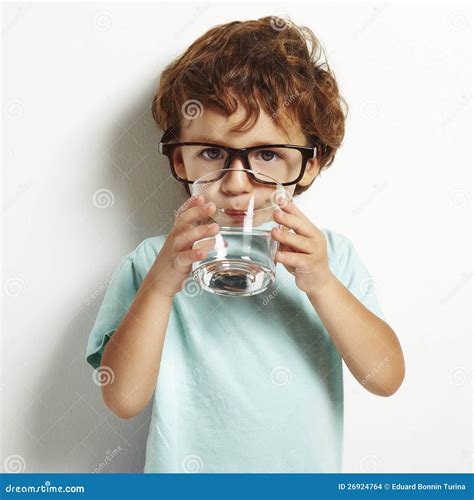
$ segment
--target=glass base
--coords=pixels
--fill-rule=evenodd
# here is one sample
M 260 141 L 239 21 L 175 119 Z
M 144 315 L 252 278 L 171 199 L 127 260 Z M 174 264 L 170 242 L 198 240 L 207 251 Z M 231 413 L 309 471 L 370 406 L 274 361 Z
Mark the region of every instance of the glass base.
M 251 262 L 247 262 L 240 260 L 231 260 L 225 259 L 207 263 L 195 269 L 192 274 L 193 278 L 198 282 L 203 289 L 215 294 L 227 296 L 251 296 L 263 292 L 274 283 L 274 273 L 267 267 Z

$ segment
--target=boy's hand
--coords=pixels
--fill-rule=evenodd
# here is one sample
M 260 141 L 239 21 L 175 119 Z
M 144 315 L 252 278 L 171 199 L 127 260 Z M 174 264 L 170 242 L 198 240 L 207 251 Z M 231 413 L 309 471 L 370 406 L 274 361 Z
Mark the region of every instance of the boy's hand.
M 189 198 L 178 210 L 174 225 L 167 237 L 154 263 L 147 276 L 152 285 L 153 289 L 164 295 L 171 297 L 181 291 L 184 280 L 188 278 L 191 271 L 193 262 L 204 259 L 207 253 L 201 249 L 192 249 L 193 244 L 198 240 L 215 235 L 220 231 L 219 225 L 215 223 L 196 225 L 198 222 L 202 222 L 209 218 L 216 210 L 215 204 L 211 202 L 207 208 L 204 204 L 204 197 L 202 195 Z
M 329 268 L 326 239 L 324 235 L 296 206 L 293 202 L 283 199 L 278 208 L 274 210 L 273 217 L 276 222 L 294 231 L 284 230 L 273 228 L 271 232 L 273 238 L 280 243 L 275 262 L 281 262 L 289 272 L 294 274 L 297 286 L 307 294 L 319 291 L 333 276 Z

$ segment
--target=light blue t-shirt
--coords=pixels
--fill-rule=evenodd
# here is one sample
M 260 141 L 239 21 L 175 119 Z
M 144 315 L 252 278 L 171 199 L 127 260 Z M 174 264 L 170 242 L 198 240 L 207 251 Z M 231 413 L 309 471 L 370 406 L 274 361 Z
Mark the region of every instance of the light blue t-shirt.
M 145 473 L 164 472 L 340 472 L 342 464 L 343 420 L 343 382 L 341 357 L 305 293 L 296 286 L 294 276 L 278 263 L 274 285 L 262 293 L 248 297 L 223 297 L 205 291 L 189 276 L 182 289 L 174 298 L 163 349 L 161 364 L 153 397 L 152 412 L 146 449 Z M 130 306 L 138 289 L 165 241 L 167 234 L 146 239 L 124 258 L 113 274 L 88 341 L 85 360 L 94 368 L 99 368 L 104 346 L 116 329 Z M 334 275 L 373 313 L 385 320 L 376 295 L 371 276 L 347 237 L 327 229 L 321 229 L 327 240 L 329 266 Z

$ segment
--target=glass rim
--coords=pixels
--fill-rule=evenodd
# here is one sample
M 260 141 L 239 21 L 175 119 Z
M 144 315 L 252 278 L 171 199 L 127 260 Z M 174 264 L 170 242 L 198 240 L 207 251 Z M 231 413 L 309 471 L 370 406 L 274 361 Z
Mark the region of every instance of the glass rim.
M 227 168 L 223 169 L 219 169 L 200 177 L 191 183 L 191 192 L 192 196 L 198 197 L 201 193 L 193 194 L 193 188 L 195 184 L 200 180 L 206 177 L 216 173 L 221 172 L 238 171 L 253 175 L 254 174 L 261 175 L 268 178 L 275 182 L 274 187 L 274 192 L 278 192 L 285 193 L 280 196 L 287 202 L 291 201 L 291 197 L 288 199 L 288 193 L 284 185 L 269 175 L 263 174 L 246 169 Z M 251 213 L 263 212 L 273 208 L 280 207 L 277 200 L 278 196 L 273 193 L 271 198 L 275 197 L 274 203 L 272 199 L 272 204 L 266 207 L 262 208 L 253 209 Z M 228 209 L 216 207 L 216 211 L 223 213 L 225 213 Z M 251 212 L 246 209 L 240 212 L 247 213 Z

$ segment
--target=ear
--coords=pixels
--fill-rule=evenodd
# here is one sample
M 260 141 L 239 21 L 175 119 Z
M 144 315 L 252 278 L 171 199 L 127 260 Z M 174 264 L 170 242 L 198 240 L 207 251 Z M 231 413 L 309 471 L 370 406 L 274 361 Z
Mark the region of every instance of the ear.
M 297 184 L 301 186 L 306 186 L 310 184 L 313 180 L 319 173 L 320 169 L 320 165 L 317 157 L 312 159 L 308 160 L 303 177 Z

